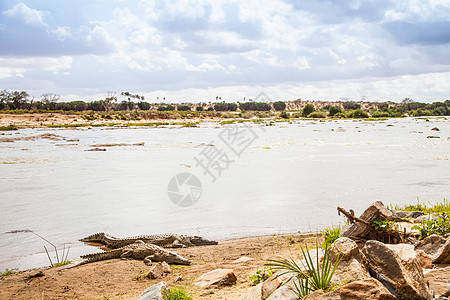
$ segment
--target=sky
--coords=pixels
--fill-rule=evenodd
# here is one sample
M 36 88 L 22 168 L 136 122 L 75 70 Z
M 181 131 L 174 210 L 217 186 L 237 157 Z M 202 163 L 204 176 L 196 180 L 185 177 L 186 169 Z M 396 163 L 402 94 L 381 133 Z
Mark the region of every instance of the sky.
M 199 0 L 195 1 L 179 0 L 75 0 L 0 0 L 0 89 L 25 90 L 36 97 L 48 92 L 60 95 L 62 100 L 97 100 L 105 97 L 107 93 L 127 91 L 145 96 L 147 101 L 187 102 L 214 101 L 217 96 L 226 101 L 237 101 L 256 97 L 262 91 L 272 100 L 337 100 L 341 99 L 381 101 L 399 101 L 406 97 L 419 101 L 430 102 L 450 99 L 450 0 L 399 0 L 395 1 L 375 0 Z

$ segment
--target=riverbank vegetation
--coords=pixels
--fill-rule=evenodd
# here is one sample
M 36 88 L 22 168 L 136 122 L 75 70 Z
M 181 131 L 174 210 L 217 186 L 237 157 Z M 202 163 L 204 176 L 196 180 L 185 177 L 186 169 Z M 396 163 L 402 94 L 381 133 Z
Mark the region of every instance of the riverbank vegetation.
M 237 101 L 233 103 L 223 102 L 207 102 L 172 104 L 161 102 L 146 102 L 144 96 L 123 92 L 119 94 L 110 93 L 104 99 L 88 101 L 80 100 L 65 102 L 57 95 L 49 93 L 36 98 L 31 96 L 25 91 L 1 90 L 0 95 L 0 113 L 13 114 L 36 113 L 46 113 L 77 114 L 90 121 L 99 119 L 114 120 L 167 119 L 176 119 L 194 117 L 207 118 L 211 117 L 238 118 L 253 118 L 280 117 L 285 119 L 292 118 L 382 118 L 411 116 L 415 117 L 422 116 L 450 116 L 450 99 L 442 102 L 424 103 L 407 98 L 400 103 L 390 102 L 336 101 L 304 101 L 300 99 L 293 101 L 253 102 L 251 99 L 243 102 Z M 281 116 L 278 112 L 284 112 Z

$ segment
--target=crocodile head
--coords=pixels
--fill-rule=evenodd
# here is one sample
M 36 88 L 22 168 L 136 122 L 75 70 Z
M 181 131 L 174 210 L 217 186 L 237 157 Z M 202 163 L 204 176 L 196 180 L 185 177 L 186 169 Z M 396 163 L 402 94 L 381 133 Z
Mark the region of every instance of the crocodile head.
M 196 246 L 209 245 L 217 245 L 218 243 L 217 241 L 209 240 L 205 238 L 198 236 L 190 236 L 189 239 L 190 243 L 191 243 Z
M 102 242 L 105 238 L 106 234 L 102 232 L 100 233 L 93 234 L 84 238 L 80 239 L 80 241 L 85 242 Z

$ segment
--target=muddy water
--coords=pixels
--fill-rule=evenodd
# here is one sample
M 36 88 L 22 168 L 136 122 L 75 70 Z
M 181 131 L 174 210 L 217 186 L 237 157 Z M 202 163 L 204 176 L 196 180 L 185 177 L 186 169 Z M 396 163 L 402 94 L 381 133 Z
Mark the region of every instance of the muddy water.
M 62 140 L 43 139 L 17 140 L 12 143 L 0 143 L 0 270 L 7 268 L 28 268 L 49 265 L 43 246 L 50 250 L 52 246 L 31 232 L 6 233 L 17 230 L 30 230 L 46 238 L 60 249 L 70 246 L 69 259 L 98 249 L 82 244 L 76 240 L 92 233 L 102 231 L 118 236 L 170 232 L 202 235 L 214 239 L 222 239 L 252 235 L 317 230 L 343 221 L 336 213 L 336 205 L 354 209 L 358 213 L 375 200 L 393 204 L 413 203 L 419 200 L 434 203 L 450 196 L 450 121 L 443 119 L 393 119 L 379 122 L 343 121 L 278 123 L 273 126 L 240 124 L 238 129 L 245 132 L 240 144 L 227 138 L 226 127 L 206 123 L 197 128 L 181 128 L 177 126 L 161 128 L 129 128 L 115 129 L 97 128 L 76 130 L 54 129 L 28 129 L 5 133 L 7 138 L 20 138 L 50 133 L 66 138 Z M 195 174 L 201 183 L 201 196 L 192 207 L 178 207 L 170 201 L 167 191 L 169 182 L 173 176 L 184 172 Z M 141 143 L 145 146 L 125 146 L 109 147 L 103 152 L 86 151 L 92 144 L 115 143 Z M 217 168 L 209 168 L 209 174 L 196 162 L 213 157 L 221 159 Z M 431 131 L 432 127 L 438 127 L 441 131 Z M 426 138 L 436 134 L 441 138 Z M 50 253 L 55 261 L 55 253 Z

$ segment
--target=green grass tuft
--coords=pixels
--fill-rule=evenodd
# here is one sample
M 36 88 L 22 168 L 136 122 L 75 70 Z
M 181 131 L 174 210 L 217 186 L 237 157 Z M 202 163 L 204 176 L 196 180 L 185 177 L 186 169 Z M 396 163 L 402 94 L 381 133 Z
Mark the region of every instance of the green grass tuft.
M 18 273 L 18 269 L 17 268 L 11 269 L 6 268 L 6 270 L 4 272 L 0 274 L 0 278 L 2 279 L 7 276 L 11 275 L 16 274 Z
M 193 298 L 187 294 L 187 292 L 181 287 L 175 287 L 168 289 L 163 292 L 163 299 L 166 300 L 192 300 Z

